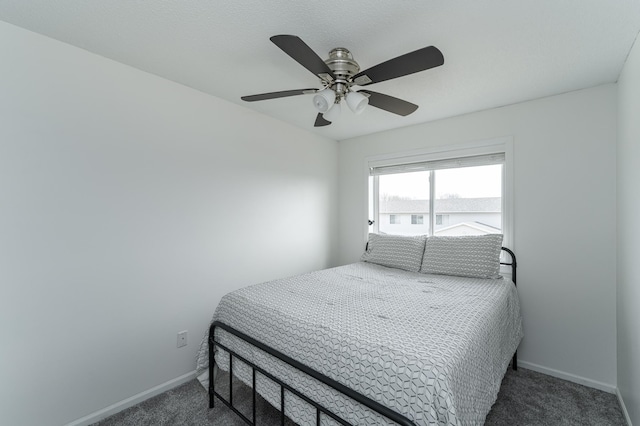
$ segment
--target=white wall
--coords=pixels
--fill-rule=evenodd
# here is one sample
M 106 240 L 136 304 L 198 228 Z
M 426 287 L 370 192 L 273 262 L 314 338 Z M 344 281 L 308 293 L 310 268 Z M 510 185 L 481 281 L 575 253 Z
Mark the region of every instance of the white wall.
M 618 149 L 617 162 L 618 242 L 617 345 L 618 367 L 618 387 L 631 421 L 636 425 L 640 424 L 640 234 L 640 69 L 640 42 L 636 41 L 618 82 Z
M 358 259 L 364 248 L 366 209 L 365 157 L 374 155 L 509 136 L 513 136 L 514 144 L 515 201 L 514 205 L 515 249 L 519 264 L 518 282 L 524 320 L 525 336 L 519 350 L 519 358 L 526 366 L 612 391 L 616 381 L 616 85 L 605 85 L 599 87 L 348 140 L 339 142 L 339 231 L 340 263 L 347 263 Z
M 3 327 L 0 348 L 0 409 L 3 425 L 62 425 L 195 370 L 195 351 L 221 295 L 231 290 L 248 284 L 332 266 L 337 236 L 337 143 L 221 100 L 16 27 L 0 22 L 0 323 Z M 189 346 L 176 349 L 176 333 L 188 329 Z

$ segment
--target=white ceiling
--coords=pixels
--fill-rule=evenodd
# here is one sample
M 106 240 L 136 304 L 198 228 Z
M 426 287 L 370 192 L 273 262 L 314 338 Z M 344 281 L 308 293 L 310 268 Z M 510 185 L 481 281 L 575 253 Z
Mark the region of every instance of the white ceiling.
M 537 98 L 616 81 L 640 27 L 640 0 L 436 0 L 407 0 L 397 1 L 363 0 L 338 1 L 244 0 L 229 1 L 203 0 L 180 1 L 138 0 L 0 0 L 0 19 L 258 111 L 305 129 L 338 140 Z M 278 34 L 292 34 L 300 37 L 324 59 L 333 47 L 347 47 L 363 69 L 422 47 L 434 45 L 444 53 L 444 66 L 366 87 L 420 105 L 413 115 L 402 117 L 371 107 L 357 117 L 344 107 L 342 116 L 329 127 L 313 128 L 316 114 L 309 95 L 249 103 L 239 100 L 243 95 L 320 86 L 316 77 L 269 41 L 269 37 Z

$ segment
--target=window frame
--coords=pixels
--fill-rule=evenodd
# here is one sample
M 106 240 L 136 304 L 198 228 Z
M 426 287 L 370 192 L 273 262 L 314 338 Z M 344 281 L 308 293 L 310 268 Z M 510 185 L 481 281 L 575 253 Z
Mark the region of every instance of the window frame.
M 474 156 L 504 153 L 505 158 L 503 166 L 502 193 L 502 231 L 504 236 L 503 245 L 515 251 L 514 218 L 514 182 L 513 137 L 507 136 L 491 139 L 474 141 L 466 143 L 429 147 L 416 150 L 365 157 L 364 178 L 365 187 L 363 191 L 365 195 L 363 227 L 363 242 L 367 241 L 369 230 L 368 219 L 376 220 L 373 225 L 375 233 L 378 229 L 379 209 L 377 179 L 373 179 L 373 195 L 369 190 L 370 168 L 430 161 L 443 160 Z M 376 217 L 369 218 L 369 206 L 371 201 Z M 431 221 L 435 223 L 435 215 L 430 215 Z M 368 200 L 371 195 L 373 196 L 373 200 Z M 431 185 L 435 184 L 432 179 Z

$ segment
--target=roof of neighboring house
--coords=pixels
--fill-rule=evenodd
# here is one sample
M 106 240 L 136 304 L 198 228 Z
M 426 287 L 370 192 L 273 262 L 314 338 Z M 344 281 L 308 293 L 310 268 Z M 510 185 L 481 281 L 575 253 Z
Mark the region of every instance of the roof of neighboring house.
M 467 228 L 475 230 L 477 233 L 482 234 L 500 233 L 502 231 L 500 229 L 486 224 L 481 223 L 477 222 L 465 222 L 459 223 L 449 226 L 435 230 L 434 235 L 463 235 L 463 233 L 458 231 L 461 228 Z
M 436 199 L 435 202 L 436 213 L 442 213 L 471 212 L 501 212 L 501 197 L 486 197 L 484 198 L 456 198 Z M 379 206 L 379 212 L 383 214 L 396 213 L 429 213 L 429 200 L 381 199 Z

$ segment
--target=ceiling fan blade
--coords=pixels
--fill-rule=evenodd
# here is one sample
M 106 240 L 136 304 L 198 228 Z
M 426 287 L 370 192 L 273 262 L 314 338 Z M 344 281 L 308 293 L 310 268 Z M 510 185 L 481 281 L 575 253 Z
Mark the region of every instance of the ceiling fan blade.
M 324 119 L 323 115 L 322 113 L 318 113 L 314 124 L 314 127 L 321 127 L 326 126 L 331 124 L 331 122 Z
M 379 93 L 366 90 L 360 90 L 358 93 L 369 95 L 369 105 L 403 116 L 409 115 L 418 109 L 418 105 L 416 105 L 407 101 L 384 94 Z
M 319 90 L 314 88 L 310 88 L 308 89 L 300 89 L 283 91 L 266 93 L 246 96 L 242 96 L 241 99 L 249 102 L 265 100 L 299 95 L 306 94 L 311 94 L 315 93 Z
M 278 35 L 270 37 L 270 40 L 291 57 L 314 74 L 324 80 L 329 81 L 335 79 L 333 72 L 319 56 L 305 43 L 299 37 L 291 35 Z
M 444 58 L 440 50 L 433 46 L 429 46 L 394 58 L 363 71 L 355 75 L 352 80 L 356 84 L 362 86 L 389 80 L 443 65 Z

